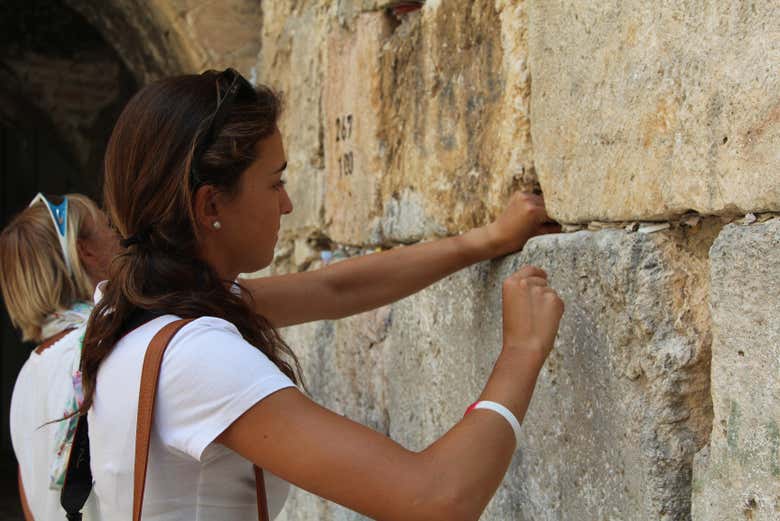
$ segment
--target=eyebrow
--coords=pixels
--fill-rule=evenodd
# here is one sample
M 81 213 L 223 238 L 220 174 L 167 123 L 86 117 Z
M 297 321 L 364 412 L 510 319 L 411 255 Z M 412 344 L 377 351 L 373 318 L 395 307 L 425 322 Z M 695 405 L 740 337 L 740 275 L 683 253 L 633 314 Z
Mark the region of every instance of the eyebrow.
M 272 173 L 271 175 L 275 175 L 280 173 L 284 171 L 287 167 L 288 165 L 289 164 L 285 161 L 283 165 Z

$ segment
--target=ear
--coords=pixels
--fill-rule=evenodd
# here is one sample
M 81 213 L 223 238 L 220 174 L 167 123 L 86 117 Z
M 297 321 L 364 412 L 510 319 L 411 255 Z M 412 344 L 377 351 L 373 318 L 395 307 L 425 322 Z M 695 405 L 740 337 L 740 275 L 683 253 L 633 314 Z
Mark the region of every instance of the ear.
M 194 195 L 194 211 L 196 223 L 200 231 L 213 230 L 213 223 L 219 219 L 221 195 L 219 191 L 212 185 L 202 185 L 196 191 Z
M 100 254 L 95 249 L 95 242 L 85 238 L 78 238 L 76 242 L 76 246 L 79 259 L 84 269 L 91 280 L 96 282 L 102 279 L 101 274 L 104 268 L 101 264 Z

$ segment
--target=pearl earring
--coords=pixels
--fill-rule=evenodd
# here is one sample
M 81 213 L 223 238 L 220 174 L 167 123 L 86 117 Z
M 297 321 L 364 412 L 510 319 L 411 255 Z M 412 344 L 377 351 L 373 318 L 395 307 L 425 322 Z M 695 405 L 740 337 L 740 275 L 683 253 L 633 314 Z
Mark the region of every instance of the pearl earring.
M 221 229 L 221 225 L 220 221 L 214 221 L 212 225 L 214 229 L 218 230 Z

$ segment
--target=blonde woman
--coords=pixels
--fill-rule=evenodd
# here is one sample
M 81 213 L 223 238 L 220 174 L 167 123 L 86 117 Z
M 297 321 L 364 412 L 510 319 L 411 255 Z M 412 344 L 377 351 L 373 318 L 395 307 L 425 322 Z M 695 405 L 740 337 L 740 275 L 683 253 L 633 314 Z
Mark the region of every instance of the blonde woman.
M 76 419 L 50 423 L 77 409 L 80 402 L 80 379 L 79 364 L 86 321 L 92 309 L 92 296 L 96 283 L 105 278 L 109 263 L 118 248 L 118 241 L 105 216 L 90 199 L 83 195 L 49 196 L 38 194 L 26 209 L 15 217 L 0 234 L 0 286 L 12 323 L 21 330 L 22 338 L 39 344 L 21 369 L 13 391 L 10 415 L 11 438 L 19 466 L 20 495 L 26 519 L 45 520 L 66 519 L 59 499 Z M 96 520 L 91 500 L 85 510 L 85 519 Z

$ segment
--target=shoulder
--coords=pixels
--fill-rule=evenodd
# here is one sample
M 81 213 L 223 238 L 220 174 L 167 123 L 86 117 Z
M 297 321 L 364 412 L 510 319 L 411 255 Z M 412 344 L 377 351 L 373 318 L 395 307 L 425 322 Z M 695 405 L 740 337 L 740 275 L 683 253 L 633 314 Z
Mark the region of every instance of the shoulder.
M 81 349 L 86 329 L 86 325 L 84 324 L 65 335 L 47 348 L 40 352 L 32 351 L 19 374 L 19 378 L 30 372 L 39 373 L 42 371 L 54 370 L 69 374 L 73 365 L 72 360 L 80 359 Z
M 165 354 L 164 361 L 165 366 L 175 366 L 198 373 L 203 372 L 217 373 L 234 371 L 238 372 L 259 371 L 277 373 L 278 369 L 258 347 L 251 344 L 245 340 L 235 325 L 228 321 L 220 318 L 207 316 L 196 319 L 182 327 L 172 339 Z
M 210 316 L 205 316 L 193 320 L 182 328 L 182 331 L 187 330 L 191 332 L 203 334 L 204 333 L 225 333 L 241 337 L 241 335 L 238 329 L 233 323 L 221 318 Z
M 212 348 L 216 345 L 223 346 L 229 346 L 254 349 L 254 347 L 245 340 L 236 326 L 229 321 L 215 317 L 207 316 L 195 319 L 182 327 L 171 340 L 171 349 L 177 345 L 185 344 L 192 349 Z M 180 318 L 175 316 L 169 323 Z
M 86 330 L 86 323 L 84 323 L 68 333 L 54 343 L 47 349 L 42 352 L 40 356 L 45 356 L 47 353 L 52 354 L 72 354 L 76 350 L 82 346 Z

